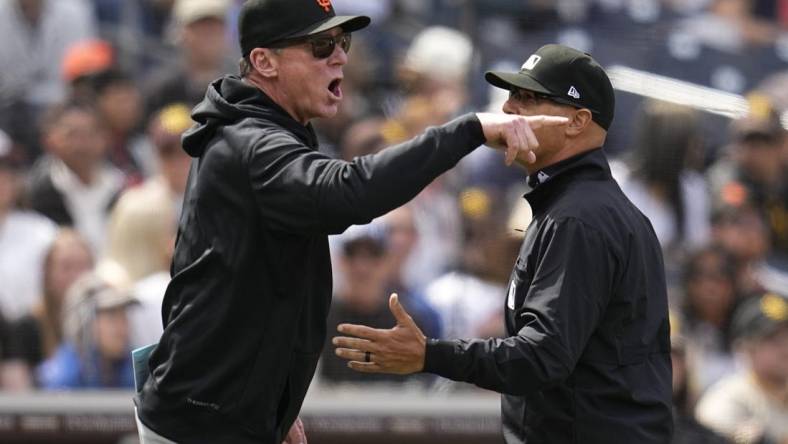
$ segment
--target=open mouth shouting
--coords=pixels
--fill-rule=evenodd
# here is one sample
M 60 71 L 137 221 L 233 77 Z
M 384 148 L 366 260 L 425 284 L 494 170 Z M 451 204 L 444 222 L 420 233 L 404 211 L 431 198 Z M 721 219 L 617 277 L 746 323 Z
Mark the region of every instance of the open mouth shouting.
M 343 79 L 339 77 L 332 80 L 329 84 L 328 89 L 332 96 L 336 100 L 342 100 L 342 94 L 341 83 Z

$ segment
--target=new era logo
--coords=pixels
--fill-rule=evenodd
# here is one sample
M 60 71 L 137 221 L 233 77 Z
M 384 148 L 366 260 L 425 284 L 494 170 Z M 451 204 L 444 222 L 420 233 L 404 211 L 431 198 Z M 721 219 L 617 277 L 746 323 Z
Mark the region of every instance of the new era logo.
M 538 64 L 541 59 L 541 56 L 535 55 L 535 54 L 530 56 L 528 60 L 522 65 L 521 69 L 526 70 L 531 70 Z
M 580 94 L 576 89 L 574 86 L 571 86 L 567 94 L 575 99 L 579 99 L 580 98 Z

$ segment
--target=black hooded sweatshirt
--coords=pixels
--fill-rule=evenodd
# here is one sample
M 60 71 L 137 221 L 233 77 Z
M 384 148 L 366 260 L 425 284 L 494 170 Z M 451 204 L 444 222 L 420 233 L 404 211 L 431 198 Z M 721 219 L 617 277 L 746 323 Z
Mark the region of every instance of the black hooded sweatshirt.
M 298 414 L 315 369 L 326 334 L 326 319 L 331 299 L 332 278 L 327 235 L 340 233 L 353 224 L 363 224 L 409 201 L 430 182 L 484 142 L 482 127 L 475 115 L 466 115 L 440 127 L 428 129 L 422 136 L 370 156 L 359 157 L 351 162 L 333 159 L 317 151 L 317 141 L 312 127 L 299 124 L 259 89 L 232 75 L 215 81 L 191 116 L 198 123 L 183 136 L 183 147 L 193 158 L 171 271 L 173 277 L 166 292 L 162 308 L 164 332 L 149 361 L 151 375 L 136 400 L 141 421 L 155 432 L 180 443 L 219 442 L 280 444 Z

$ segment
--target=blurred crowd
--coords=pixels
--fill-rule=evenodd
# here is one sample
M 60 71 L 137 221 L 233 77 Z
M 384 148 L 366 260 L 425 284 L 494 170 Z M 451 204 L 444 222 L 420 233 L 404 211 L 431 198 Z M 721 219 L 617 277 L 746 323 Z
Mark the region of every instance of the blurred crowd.
M 745 96 L 750 114 L 736 119 L 618 91 L 616 113 L 607 148 L 616 179 L 629 198 L 649 217 L 663 247 L 670 297 L 677 429 L 675 443 L 788 443 L 788 139 L 781 116 L 788 108 L 788 0 L 332 0 L 339 13 L 370 15 L 374 25 L 355 36 L 343 83 L 344 102 L 336 118 L 314 122 L 324 151 L 342 159 L 371 154 L 470 110 L 499 110 L 507 94 L 487 87 L 481 75 L 487 68 L 518 67 L 538 46 L 553 41 L 591 52 L 605 67 L 626 66 Z M 240 0 L 5 0 L 0 3 L 0 287 L 0 390 L 131 388 L 130 349 L 156 341 L 162 329 L 160 306 L 169 278 L 169 264 L 191 158 L 180 147 L 180 134 L 191 126 L 190 112 L 213 79 L 238 70 L 236 23 Z M 386 303 L 393 290 L 429 337 L 502 337 L 505 287 L 529 220 L 524 169 L 506 168 L 499 152 L 479 149 L 430 186 L 413 201 L 366 226 L 355 226 L 330 240 L 336 280 L 327 336 L 343 321 L 388 328 L 394 323 Z M 352 373 L 327 348 L 315 381 L 322 387 L 342 387 L 346 384 L 406 385 L 433 391 L 473 390 L 467 385 L 426 377 L 373 377 Z

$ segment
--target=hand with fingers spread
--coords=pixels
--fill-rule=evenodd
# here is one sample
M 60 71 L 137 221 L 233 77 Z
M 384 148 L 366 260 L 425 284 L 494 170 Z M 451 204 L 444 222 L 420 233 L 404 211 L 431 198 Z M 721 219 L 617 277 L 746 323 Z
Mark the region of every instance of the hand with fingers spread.
M 392 329 L 376 329 L 362 325 L 342 324 L 338 326 L 338 331 L 348 336 L 334 337 L 332 343 L 336 348 L 335 352 L 339 357 L 349 360 L 348 366 L 353 370 L 370 373 L 411 374 L 421 371 L 424 366 L 426 338 L 413 319 L 399 302 L 397 294 L 392 294 L 389 301 L 389 307 L 397 323 Z
M 527 163 L 532 163 L 536 161 L 535 150 L 539 147 L 539 143 L 533 130 L 541 127 L 563 125 L 569 122 L 567 117 L 538 115 L 534 116 L 524 116 L 511 114 L 489 113 L 476 113 L 477 117 L 481 123 L 488 146 L 505 150 L 505 162 L 508 167 L 519 157 L 523 156 Z

